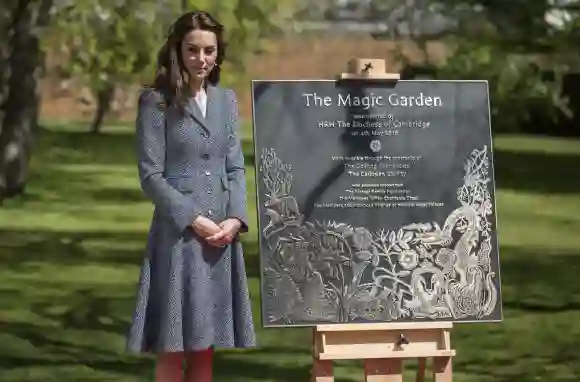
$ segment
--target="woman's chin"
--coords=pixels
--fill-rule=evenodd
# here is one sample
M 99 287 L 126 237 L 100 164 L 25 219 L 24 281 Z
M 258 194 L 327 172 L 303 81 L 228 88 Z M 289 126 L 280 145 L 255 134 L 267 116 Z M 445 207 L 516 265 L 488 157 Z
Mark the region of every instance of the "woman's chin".
M 193 73 L 192 77 L 198 80 L 202 80 L 206 78 L 207 72 L 204 70 L 200 71 L 197 71 Z

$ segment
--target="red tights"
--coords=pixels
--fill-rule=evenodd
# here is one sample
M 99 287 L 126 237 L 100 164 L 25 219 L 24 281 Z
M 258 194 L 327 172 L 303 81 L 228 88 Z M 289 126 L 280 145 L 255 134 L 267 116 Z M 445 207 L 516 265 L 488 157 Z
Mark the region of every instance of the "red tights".
M 156 364 L 155 377 L 155 382 L 212 382 L 213 376 L 213 347 L 205 350 L 185 353 L 167 353 L 158 356 Z M 185 373 L 183 368 L 185 361 Z

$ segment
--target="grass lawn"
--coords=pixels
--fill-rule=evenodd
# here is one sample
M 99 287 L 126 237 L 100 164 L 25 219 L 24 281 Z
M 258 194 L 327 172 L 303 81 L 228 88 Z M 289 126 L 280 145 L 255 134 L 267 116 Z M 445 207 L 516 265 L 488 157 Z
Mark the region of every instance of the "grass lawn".
M 133 297 L 152 208 L 138 189 L 132 135 L 124 128 L 98 136 L 81 133 L 70 124 L 66 129 L 54 126 L 39 133 L 27 196 L 8 202 L 0 212 L 0 382 L 152 381 L 152 359 L 145 357 L 130 357 L 123 354 L 124 338 L 134 304 Z M 452 338 L 458 353 L 455 362 L 456 382 L 580 381 L 580 281 L 580 141 L 565 142 L 553 139 L 502 137 L 496 140 L 497 198 L 505 321 L 500 324 L 465 324 L 457 326 Z M 217 353 L 216 381 L 259 381 L 296 382 L 308 380 L 310 341 L 308 329 L 260 329 L 256 232 L 254 228 L 245 238 L 246 249 L 260 348 L 252 351 L 226 351 Z M 358 363 L 338 363 L 337 381 L 361 381 L 362 372 Z M 247 155 L 250 212 L 254 213 L 254 179 L 251 144 L 249 140 L 244 143 Z

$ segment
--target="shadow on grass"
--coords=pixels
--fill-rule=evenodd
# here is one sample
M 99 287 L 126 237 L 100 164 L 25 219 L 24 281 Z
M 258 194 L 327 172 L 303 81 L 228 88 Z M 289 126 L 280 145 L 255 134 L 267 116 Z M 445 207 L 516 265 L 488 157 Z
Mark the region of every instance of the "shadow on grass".
M 37 131 L 37 143 L 34 149 L 35 156 L 51 163 L 84 164 L 115 165 L 131 164 L 135 163 L 135 147 L 134 134 L 127 132 L 111 134 L 110 133 L 96 134 L 90 134 L 86 132 L 76 131 L 49 130 L 40 127 Z
M 140 203 L 146 200 L 143 193 L 138 187 L 134 187 L 134 183 L 138 185 L 137 168 L 130 172 L 125 168 L 118 166 L 118 173 L 113 172 L 109 169 L 96 168 L 87 166 L 81 171 L 72 171 L 67 167 L 52 163 L 48 165 L 35 165 L 31 172 L 30 181 L 27 185 L 25 194 L 12 200 L 4 208 L 19 209 L 28 202 L 42 202 L 41 208 L 51 208 L 51 203 L 58 202 L 67 204 L 74 209 L 81 203 L 97 203 L 101 202 L 112 203 L 118 203 L 124 205 L 128 203 Z M 116 187 L 121 183 L 125 187 Z M 130 182 L 127 182 L 127 177 L 131 177 Z M 106 187 L 103 182 L 110 185 Z
M 298 366 L 291 363 L 282 365 L 272 362 L 260 361 L 261 357 L 276 352 L 283 359 L 291 359 L 297 355 L 285 352 L 282 348 L 269 348 L 262 349 L 258 352 L 248 353 L 243 358 L 233 359 L 229 357 L 227 353 L 222 354 L 218 352 L 216 359 L 216 377 L 225 381 L 243 381 L 249 379 L 258 380 L 265 379 L 283 382 L 287 382 L 308 381 L 310 376 L 310 364 Z
M 533 250 L 510 247 L 501 247 L 501 272 L 504 300 L 503 307 L 530 312 L 553 312 L 580 311 L 580 284 L 577 280 L 580 274 L 580 264 L 578 260 L 580 253 L 562 253 L 546 250 Z
M 26 231 L 0 229 L 0 261 L 5 267 L 16 268 L 31 263 L 45 262 L 54 265 L 58 264 L 67 265 L 94 263 L 101 263 L 113 266 L 123 264 L 136 265 L 141 263 L 146 238 L 146 234 L 131 232 L 92 232 Z M 91 251 L 84 246 L 84 242 L 95 240 L 105 244 L 103 249 Z M 136 248 L 132 250 L 115 248 L 115 244 L 127 244 L 132 243 Z
M 578 176 L 580 167 L 580 151 L 578 155 L 562 154 L 557 155 L 553 154 L 547 155 L 542 153 L 509 151 L 509 150 L 494 150 L 494 162 L 496 178 L 496 184 L 498 188 L 545 193 L 580 193 L 580 176 Z
M 124 232 L 72 232 L 22 231 L 5 229 L 0 231 L 0 259 L 4 273 L 16 276 L 5 280 L 0 287 L 3 311 L 11 313 L 0 320 L 0 331 L 3 351 L 0 352 L 0 369 L 7 373 L 30 369 L 46 368 L 55 371 L 81 365 L 93 369 L 98 373 L 108 373 L 149 379 L 152 375 L 153 365 L 151 358 L 123 354 L 124 337 L 129 326 L 134 302 L 133 297 L 135 284 L 124 279 L 107 279 L 96 273 L 80 279 L 76 273 L 85 264 L 98 272 L 99 267 L 115 273 L 121 264 L 136 283 L 146 235 L 142 233 Z M 308 378 L 308 367 L 280 361 L 300 355 L 308 357 L 309 343 L 297 348 L 287 344 L 281 348 L 268 346 L 241 352 L 218 352 L 216 362 L 216 380 L 259 380 L 264 376 L 280 381 L 304 380 Z M 99 250 L 89 249 L 83 244 L 100 242 Z M 42 380 L 30 375 L 26 381 Z M 273 356 L 275 360 L 268 362 L 263 359 Z M 258 257 L 250 252 L 248 258 Z M 46 277 L 54 275 L 53 271 L 58 272 L 57 277 Z M 27 350 L 32 347 L 36 352 Z
M 77 346 L 69 348 L 71 355 L 67 357 L 57 358 L 31 359 L 9 356 L 2 358 L 2 366 L 5 373 L 18 369 L 23 369 L 43 367 L 58 369 L 82 365 L 104 373 L 114 373 L 119 379 L 123 376 L 140 377 L 140 380 L 153 381 L 154 361 L 152 356 L 131 357 L 110 352 L 106 353 L 90 347 L 82 347 Z M 292 364 L 284 365 L 279 365 L 262 361 L 262 356 L 275 351 L 280 353 L 279 349 L 265 348 L 258 352 L 246 352 L 243 357 L 232 357 L 226 352 L 216 352 L 214 371 L 216 381 L 257 381 L 265 379 L 286 382 L 307 381 L 309 377 L 310 367 L 307 363 L 298 367 Z M 290 359 L 296 355 L 289 352 L 279 355 Z M 39 378 L 26 381 L 40 381 Z M 344 381 L 337 378 L 337 382 Z
M 89 192 L 90 193 L 90 197 L 93 201 L 98 202 L 102 201 L 105 202 L 132 203 L 139 202 L 148 201 L 143 192 L 139 189 L 117 188 L 101 188 L 99 189 L 95 189 Z

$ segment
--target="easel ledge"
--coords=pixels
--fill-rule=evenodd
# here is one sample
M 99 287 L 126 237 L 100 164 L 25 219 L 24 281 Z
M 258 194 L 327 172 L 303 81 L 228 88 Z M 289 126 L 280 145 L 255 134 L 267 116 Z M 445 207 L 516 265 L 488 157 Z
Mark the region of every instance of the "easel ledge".
M 400 73 L 386 73 L 386 67 L 385 60 L 379 59 L 366 59 L 358 58 L 356 59 L 351 59 L 347 64 L 347 72 L 342 73 L 337 77 L 341 80 L 358 80 L 387 81 L 396 81 L 400 80 Z
M 457 353 L 451 347 L 451 331 L 453 327 L 453 322 L 416 322 L 414 323 L 374 323 L 318 325 L 313 329 L 313 357 L 312 382 L 334 382 L 333 367 L 333 361 L 346 360 L 363 360 L 365 365 L 364 370 L 365 382 L 403 382 L 403 359 L 418 359 L 419 363 L 417 373 L 416 382 L 424 382 L 427 357 L 433 359 L 433 378 L 435 382 L 452 382 L 452 358 Z
M 311 382 L 334 382 L 333 361 L 344 360 L 364 360 L 364 368 L 365 382 L 403 382 L 403 359 L 418 359 L 419 363 L 415 382 L 424 382 L 427 357 L 433 359 L 433 378 L 435 382 L 452 382 L 452 358 L 456 353 L 451 347 L 451 338 L 452 322 L 413 322 L 411 323 L 365 323 L 317 325 L 313 330 L 313 364 Z M 340 80 L 398 81 L 401 76 L 397 73 L 386 73 L 384 60 L 359 58 L 348 61 L 348 72 L 338 75 Z

